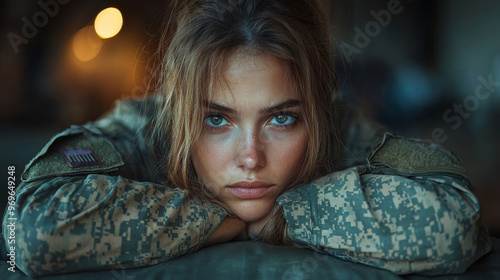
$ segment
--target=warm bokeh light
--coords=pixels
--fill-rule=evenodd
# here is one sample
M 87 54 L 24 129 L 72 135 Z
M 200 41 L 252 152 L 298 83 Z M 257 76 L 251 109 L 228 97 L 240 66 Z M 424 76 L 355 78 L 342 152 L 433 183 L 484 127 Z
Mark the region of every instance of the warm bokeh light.
M 105 39 L 110 38 L 116 35 L 121 29 L 123 24 L 123 20 L 121 12 L 115 8 L 111 7 L 103 10 L 98 14 L 95 20 L 94 24 L 96 33 L 102 38 Z
M 72 43 L 72 47 L 75 57 L 79 60 L 84 62 L 89 61 L 96 57 L 99 53 L 101 49 L 103 44 L 102 40 L 95 32 L 93 26 L 88 26 L 81 29 L 74 35 Z

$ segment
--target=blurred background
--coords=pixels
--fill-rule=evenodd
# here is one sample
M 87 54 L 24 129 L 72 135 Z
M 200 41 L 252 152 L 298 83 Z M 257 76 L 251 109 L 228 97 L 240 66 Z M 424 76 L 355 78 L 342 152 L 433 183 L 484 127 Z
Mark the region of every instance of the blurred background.
M 344 99 L 357 104 L 368 114 L 394 131 L 405 136 L 426 139 L 451 149 L 462 158 L 471 175 L 483 208 L 484 218 L 492 236 L 500 237 L 500 187 L 497 182 L 500 169 L 500 125 L 500 16 L 500 2 L 492 0 L 465 1 L 398 0 L 382 1 L 367 1 L 331 0 L 328 6 L 332 13 L 331 22 L 335 42 L 339 87 Z M 143 96 L 152 74 L 148 62 L 156 50 L 158 38 L 168 1 L 135 1 L 5 0 L 0 2 L 0 165 L 7 186 L 7 166 L 15 166 L 17 184 L 25 166 L 54 134 L 73 124 L 81 124 L 96 119 L 110 109 L 116 99 Z M 5 206 L 7 199 L 7 188 L 0 191 L 0 207 Z

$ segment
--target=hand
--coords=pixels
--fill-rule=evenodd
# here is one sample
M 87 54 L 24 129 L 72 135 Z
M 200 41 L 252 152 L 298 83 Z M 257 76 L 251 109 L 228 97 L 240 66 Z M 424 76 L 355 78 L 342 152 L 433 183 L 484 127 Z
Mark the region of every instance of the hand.
M 227 242 L 235 240 L 248 240 L 247 229 L 247 223 L 240 219 L 235 217 L 226 217 L 211 236 L 207 240 L 204 245 L 204 247 Z

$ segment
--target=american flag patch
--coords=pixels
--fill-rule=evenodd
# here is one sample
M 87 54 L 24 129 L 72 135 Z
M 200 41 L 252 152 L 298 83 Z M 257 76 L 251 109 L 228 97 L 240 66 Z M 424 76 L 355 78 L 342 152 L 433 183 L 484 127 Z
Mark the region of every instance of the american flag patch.
M 100 165 L 101 161 L 97 157 L 90 148 L 77 148 L 73 149 L 60 150 L 65 158 L 66 162 L 72 167 L 82 167 Z

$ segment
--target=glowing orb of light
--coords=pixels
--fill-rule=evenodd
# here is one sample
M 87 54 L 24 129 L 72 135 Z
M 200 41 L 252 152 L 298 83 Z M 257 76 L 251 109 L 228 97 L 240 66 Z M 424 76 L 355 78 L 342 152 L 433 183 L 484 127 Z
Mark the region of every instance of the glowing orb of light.
M 102 40 L 95 32 L 91 26 L 87 26 L 79 30 L 74 36 L 72 42 L 72 46 L 73 52 L 76 58 L 81 61 L 85 62 L 91 60 L 97 56 L 101 50 L 102 46 Z
M 105 39 L 110 38 L 116 35 L 121 30 L 123 23 L 123 18 L 121 12 L 117 8 L 111 7 L 103 10 L 98 14 L 95 20 L 94 25 L 96 33 L 102 38 Z

